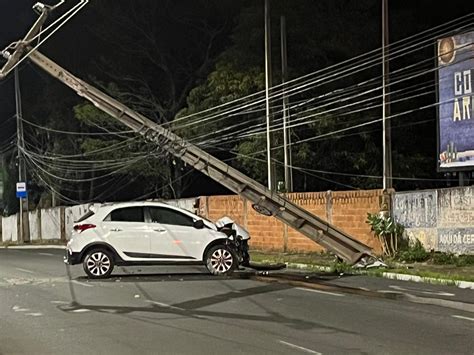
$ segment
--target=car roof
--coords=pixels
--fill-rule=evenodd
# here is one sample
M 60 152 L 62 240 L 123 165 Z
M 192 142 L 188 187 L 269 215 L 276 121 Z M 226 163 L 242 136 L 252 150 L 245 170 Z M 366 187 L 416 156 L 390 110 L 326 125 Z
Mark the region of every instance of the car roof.
M 151 201 L 131 201 L 129 202 L 114 202 L 104 203 L 100 205 L 101 209 L 103 207 L 125 207 L 144 206 L 155 206 L 160 207 L 158 206 L 171 207 L 176 207 L 163 202 Z
M 91 206 L 90 205 L 89 210 L 95 213 L 86 219 L 97 220 L 95 219 L 101 220 L 107 216 L 111 211 L 118 208 L 137 207 L 146 207 L 148 206 L 163 207 L 177 211 L 187 215 L 193 218 L 198 218 L 204 221 L 205 224 L 212 228 L 216 228 L 215 223 L 205 218 L 183 208 L 168 204 L 163 202 L 153 201 L 133 201 L 129 202 L 117 202 L 103 203 L 99 205 Z
M 92 211 L 99 215 L 103 215 L 108 213 L 112 210 L 119 208 L 134 207 L 148 207 L 152 206 L 157 207 L 163 207 L 177 211 L 181 212 L 190 216 L 199 217 L 194 213 L 185 209 L 162 202 L 152 201 L 132 201 L 130 202 L 118 202 L 104 203 L 94 210 Z

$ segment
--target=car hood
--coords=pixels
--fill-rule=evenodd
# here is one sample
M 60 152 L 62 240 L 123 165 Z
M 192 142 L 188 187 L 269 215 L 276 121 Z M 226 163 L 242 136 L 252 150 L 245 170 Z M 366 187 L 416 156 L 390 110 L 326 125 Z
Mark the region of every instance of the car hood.
M 250 236 L 248 232 L 245 228 L 238 224 L 228 216 L 225 216 L 216 221 L 216 225 L 218 229 L 219 229 L 227 225 L 231 225 L 231 228 L 236 231 L 236 235 L 241 237 L 242 239 L 246 240 L 250 239 Z

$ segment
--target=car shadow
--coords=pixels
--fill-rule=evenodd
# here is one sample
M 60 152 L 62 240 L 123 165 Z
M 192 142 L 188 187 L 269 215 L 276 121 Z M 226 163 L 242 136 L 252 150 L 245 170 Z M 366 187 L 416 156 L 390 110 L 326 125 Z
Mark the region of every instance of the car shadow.
M 132 283 L 141 282 L 163 282 L 202 281 L 221 281 L 226 280 L 249 279 L 257 273 L 249 271 L 250 272 L 236 272 L 227 276 L 220 276 L 212 275 L 207 272 L 177 272 L 155 273 L 144 273 L 140 272 L 134 273 L 125 273 L 121 272 L 112 274 L 109 278 L 103 279 L 91 279 L 86 276 L 81 276 L 74 278 L 74 280 L 91 283 L 104 283 L 127 282 L 134 282 Z
M 231 289 L 227 292 L 210 296 L 167 305 L 154 300 L 145 290 L 138 285 L 137 287 L 142 294 L 144 302 L 149 304 L 138 306 L 129 306 L 86 304 L 73 300 L 69 305 L 57 305 L 58 309 L 71 315 L 78 314 L 88 311 L 113 315 L 130 317 L 136 320 L 157 325 L 163 326 L 162 318 L 153 318 L 151 314 L 166 314 L 170 315 L 203 320 L 208 320 L 212 319 L 213 323 L 223 323 L 227 324 L 229 320 L 238 320 L 275 323 L 282 324 L 294 329 L 305 330 L 317 328 L 333 333 L 358 334 L 349 330 L 335 327 L 312 320 L 302 319 L 297 317 L 287 316 L 263 306 L 262 308 L 265 314 L 237 312 L 218 311 L 206 309 L 211 306 L 226 302 L 232 302 L 238 300 L 247 300 L 253 304 L 257 303 L 249 298 L 253 296 L 292 289 L 292 286 L 280 284 L 265 284 L 238 290 Z

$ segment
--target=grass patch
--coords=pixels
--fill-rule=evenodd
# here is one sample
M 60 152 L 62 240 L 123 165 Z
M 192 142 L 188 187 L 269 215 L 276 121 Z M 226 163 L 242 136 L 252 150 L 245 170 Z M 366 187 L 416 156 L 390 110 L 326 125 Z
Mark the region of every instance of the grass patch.
M 335 256 L 328 253 L 284 253 L 274 252 L 254 251 L 250 250 L 250 259 L 255 262 L 262 263 L 276 263 L 299 264 L 304 264 L 308 266 L 320 266 L 331 267 L 335 262 Z
M 355 274 L 361 274 L 382 277 L 385 272 L 405 274 L 419 276 L 423 278 L 451 280 L 458 281 L 467 281 L 474 282 L 474 265 L 472 261 L 474 256 L 470 255 L 460 256 L 452 256 L 446 257 L 446 253 L 432 253 L 430 259 L 424 262 L 401 263 L 397 260 L 391 259 L 385 261 L 389 268 L 365 269 L 353 269 L 350 265 L 343 263 L 337 261 L 333 254 L 325 253 L 286 253 L 255 251 L 250 251 L 251 261 L 262 263 L 285 263 L 292 268 L 299 268 L 311 271 L 320 271 L 341 272 Z M 429 280 L 427 281 L 436 283 L 436 281 Z M 448 260 L 452 264 L 447 264 Z

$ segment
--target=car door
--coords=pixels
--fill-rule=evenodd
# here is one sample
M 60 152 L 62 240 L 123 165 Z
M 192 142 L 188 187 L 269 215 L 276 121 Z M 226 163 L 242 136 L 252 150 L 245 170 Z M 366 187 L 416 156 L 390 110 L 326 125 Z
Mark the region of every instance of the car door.
M 144 215 L 144 207 L 140 206 L 135 206 L 131 207 L 126 207 L 118 208 L 110 212 L 108 216 L 104 219 L 103 224 L 109 243 L 120 253 L 122 258 L 130 260 L 131 258 L 136 259 L 148 259 L 150 252 L 150 233 L 145 222 Z
M 148 222 L 149 228 L 154 231 L 151 235 L 151 252 L 152 256 L 158 259 L 172 261 L 170 260 L 182 261 L 201 260 L 203 252 L 209 238 L 209 229 L 205 228 L 194 228 L 194 218 L 171 208 L 164 207 L 148 206 L 148 213 L 149 218 Z

